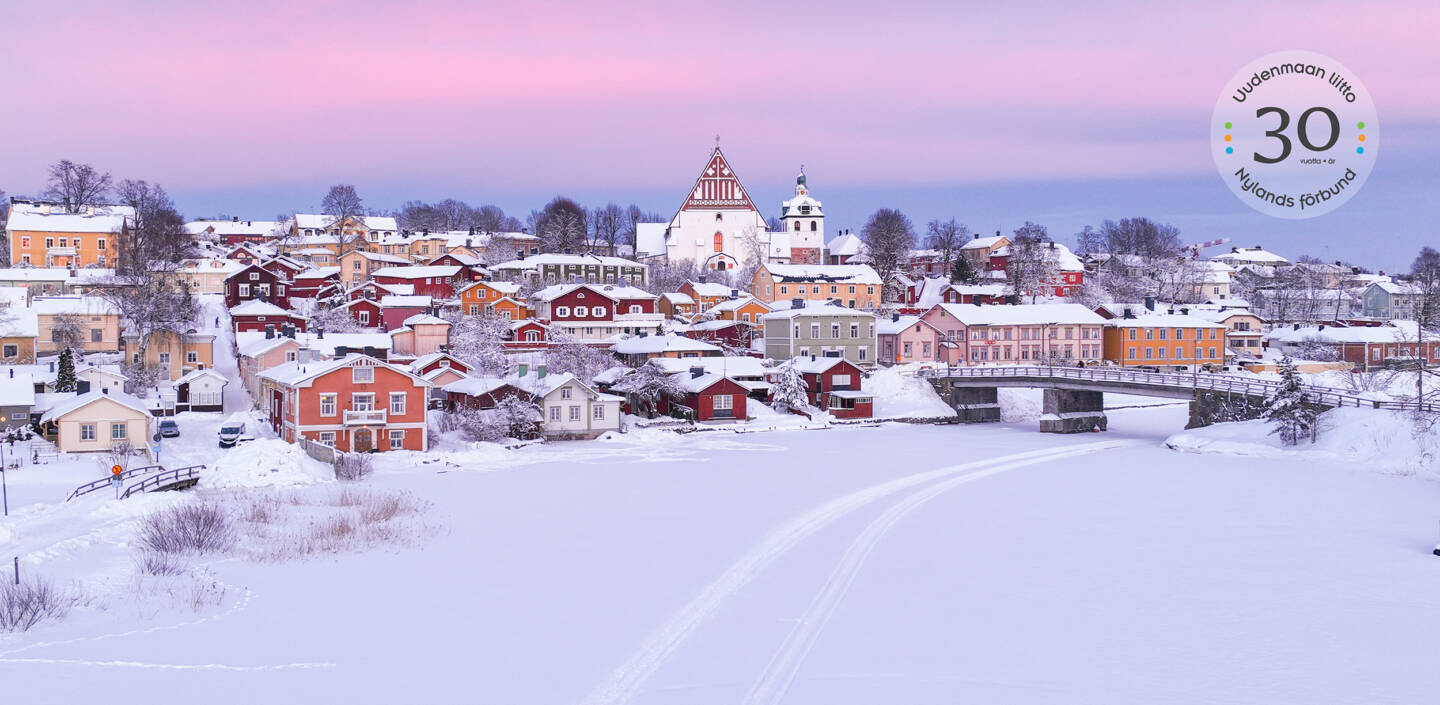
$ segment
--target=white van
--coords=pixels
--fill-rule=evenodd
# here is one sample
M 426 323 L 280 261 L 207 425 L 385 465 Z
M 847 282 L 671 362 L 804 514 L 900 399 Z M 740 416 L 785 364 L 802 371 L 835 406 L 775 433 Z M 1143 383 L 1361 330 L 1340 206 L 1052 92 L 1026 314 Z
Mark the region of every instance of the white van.
M 249 439 L 243 438 L 246 430 L 247 414 L 238 413 L 229 417 L 221 424 L 218 434 L 220 447 L 226 448 L 235 446 L 240 441 Z

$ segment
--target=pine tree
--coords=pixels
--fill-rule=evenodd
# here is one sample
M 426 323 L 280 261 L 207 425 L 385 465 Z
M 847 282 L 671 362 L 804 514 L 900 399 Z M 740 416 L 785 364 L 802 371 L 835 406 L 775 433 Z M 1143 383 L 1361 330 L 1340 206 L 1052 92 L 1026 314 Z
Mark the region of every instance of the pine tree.
M 975 284 L 978 280 L 978 276 L 973 266 L 967 258 L 962 255 L 957 257 L 951 271 L 951 283 L 968 284 Z
M 75 367 L 72 350 L 68 347 L 63 349 L 59 357 L 55 386 L 56 392 L 72 392 L 76 390 L 76 384 Z
M 1273 427 L 1272 433 L 1280 436 L 1283 443 L 1288 446 L 1296 445 L 1308 435 L 1312 443 L 1317 439 L 1318 413 L 1317 408 L 1307 398 L 1299 372 L 1290 356 L 1286 353 L 1279 362 L 1279 372 L 1281 376 L 1281 386 L 1266 399 L 1266 416 Z
M 781 367 L 775 383 L 772 387 L 772 405 L 785 410 L 802 407 L 807 403 L 808 397 L 807 389 L 802 375 L 792 364 Z

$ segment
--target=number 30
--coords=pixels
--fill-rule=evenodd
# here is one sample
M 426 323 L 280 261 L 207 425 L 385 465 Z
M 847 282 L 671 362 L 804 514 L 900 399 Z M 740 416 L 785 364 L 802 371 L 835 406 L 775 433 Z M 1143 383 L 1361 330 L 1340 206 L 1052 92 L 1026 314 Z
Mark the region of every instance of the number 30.
M 1302 113 L 1297 125 L 1297 137 L 1303 146 L 1314 152 L 1323 152 L 1334 146 L 1339 139 L 1339 121 L 1334 112 L 1325 107 L 1313 107 Z M 1290 119 L 1286 111 L 1277 107 L 1266 107 L 1256 110 L 1256 117 L 1259 118 L 1271 113 L 1277 113 L 1280 118 L 1279 125 L 1273 130 L 1265 132 L 1265 136 L 1278 139 L 1281 144 L 1281 153 L 1276 157 L 1267 157 L 1257 152 L 1252 154 L 1256 162 L 1271 164 L 1283 161 L 1289 156 L 1292 150 L 1291 140 L 1282 132 L 1288 127 Z M 1323 113 L 1328 119 L 1330 129 L 1328 141 L 1320 146 L 1316 146 L 1309 138 L 1307 126 L 1309 117 L 1316 112 Z

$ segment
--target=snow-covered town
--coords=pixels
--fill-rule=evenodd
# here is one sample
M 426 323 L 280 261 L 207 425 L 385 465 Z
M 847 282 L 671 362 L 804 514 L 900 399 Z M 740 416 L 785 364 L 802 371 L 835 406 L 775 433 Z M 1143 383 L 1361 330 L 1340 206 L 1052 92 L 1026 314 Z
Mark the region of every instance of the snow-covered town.
M 127 46 L 82 72 L 21 62 L 0 124 L 0 362 L 0 701 L 19 703 L 473 702 L 602 705 L 840 703 L 1431 703 L 1440 691 L 1440 410 L 1440 255 L 1426 198 L 1436 174 L 1419 166 L 1352 183 L 1334 214 L 1273 217 L 1184 160 L 1160 167 L 1173 130 L 1136 125 L 1212 99 L 1212 84 L 1180 100 L 1156 81 L 1215 68 L 1192 57 L 1163 61 L 1107 2 L 1095 18 L 962 17 L 956 8 L 747 8 L 728 18 L 681 9 L 567 7 L 564 20 L 530 8 L 366 7 L 155 8 L 156 27 L 87 0 L 73 24 L 14 7 L 16 57 L 43 35 L 114 36 Z M 1123 66 L 1130 85 L 1086 88 L 1141 117 L 1117 119 L 1132 135 L 1088 151 L 1114 118 L 1012 53 L 1036 22 L 1044 35 L 1101 37 L 1048 64 Z M 1228 36 L 1222 74 L 1277 38 L 1177 8 L 1175 44 L 1194 44 L 1201 27 Z M 1353 159 L 1378 149 L 1378 117 L 1330 116 Z M 1387 133 L 1397 145 L 1422 143 L 1440 115 L 1401 103 Z M 1347 56 L 1371 84 L 1348 75 L 1340 94 L 1406 86 L 1405 76 Z M 735 46 L 688 60 L 681 24 L 731 36 Z M 997 73 L 970 92 L 946 77 L 952 52 Z M 1215 154 L 1251 151 L 1238 114 L 1217 123 Z M 891 90 L 925 102 L 856 103 L 855 90 Z M 1300 117 L 1295 149 L 1323 148 Z M 186 100 L 150 99 L 172 81 Z M 1403 24 L 1383 2 L 1374 24 Z M 656 45 L 616 49 L 638 31 Z M 588 36 L 621 22 L 605 43 Z

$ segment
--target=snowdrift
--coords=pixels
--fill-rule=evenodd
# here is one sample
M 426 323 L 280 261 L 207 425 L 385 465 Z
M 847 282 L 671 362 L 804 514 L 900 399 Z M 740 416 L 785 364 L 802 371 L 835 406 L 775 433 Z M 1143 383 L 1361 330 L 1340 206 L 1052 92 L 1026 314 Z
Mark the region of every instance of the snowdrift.
M 1318 441 L 1312 444 L 1307 441 L 1292 447 L 1285 447 L 1264 420 L 1225 423 L 1186 431 L 1170 436 L 1165 443 L 1168 448 L 1185 452 L 1268 458 L 1311 458 L 1333 461 L 1337 460 L 1396 474 L 1437 473 L 1436 457 L 1440 449 L 1440 428 L 1416 434 L 1414 420 L 1405 413 L 1370 409 L 1340 408 L 1322 414 Z
M 955 412 L 938 396 L 928 382 L 923 379 L 902 373 L 903 367 L 878 369 L 862 383 L 862 388 L 874 396 L 873 414 L 875 418 L 926 418 L 955 416 Z
M 199 483 L 200 487 L 212 489 L 301 486 L 334 481 L 334 471 L 330 465 L 313 459 L 297 446 L 274 438 L 243 443 L 230 450 L 222 452 L 220 459 L 213 467 L 202 474 Z

